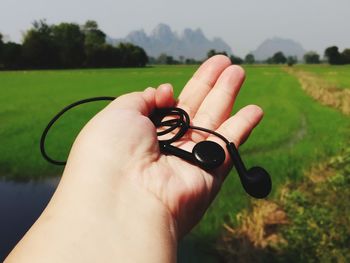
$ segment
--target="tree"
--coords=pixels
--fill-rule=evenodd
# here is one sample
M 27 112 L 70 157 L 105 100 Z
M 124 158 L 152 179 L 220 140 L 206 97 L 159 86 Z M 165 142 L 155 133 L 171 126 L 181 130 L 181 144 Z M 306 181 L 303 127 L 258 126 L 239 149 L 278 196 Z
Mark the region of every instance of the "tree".
M 99 28 L 97 22 L 92 20 L 89 20 L 85 22 L 86 23 L 82 26 L 82 30 L 85 36 L 85 47 L 99 47 L 106 43 L 106 34 L 102 31 Z
M 273 64 L 274 62 L 272 58 L 273 57 L 270 57 L 266 59 L 266 63 L 269 64 Z
M 48 25 L 45 20 L 34 21 L 34 22 L 29 30 L 25 33 L 22 45 L 11 43 L 3 43 L 2 34 L 0 34 L 0 69 L 5 68 L 13 69 L 28 68 L 32 69 L 49 68 L 70 68 L 93 67 L 144 67 L 148 62 L 148 57 L 145 51 L 141 47 L 128 43 L 120 43 L 117 47 L 107 44 L 105 40 L 106 36 L 105 33 L 98 29 L 98 24 L 94 21 L 87 21 L 82 27 L 73 23 L 61 23 L 57 25 Z M 166 56 L 166 63 L 171 64 L 178 63 L 172 56 Z
M 344 64 L 350 64 L 350 49 L 343 49 L 345 50 L 341 53 L 342 59 Z
M 144 67 L 148 62 L 148 57 L 146 53 L 141 47 L 133 45 L 134 44 L 128 43 L 120 43 L 117 47 L 119 50 L 121 57 L 121 66 L 126 67 Z
M 320 62 L 320 57 L 317 53 L 313 51 L 308 51 L 310 52 L 305 53 L 303 57 L 306 64 L 319 64 Z
M 152 65 L 157 64 L 157 59 L 155 57 L 151 56 L 149 56 L 148 59 L 148 63 Z
M 83 65 L 86 67 L 93 68 L 98 67 L 96 68 L 107 67 L 118 67 L 122 66 L 121 57 L 121 55 L 119 49 L 108 44 L 103 44 L 105 45 L 90 47 L 92 48 L 85 47 L 85 60 Z
M 296 56 L 288 56 L 287 59 L 287 64 L 288 66 L 292 66 L 298 62 L 296 61 L 298 61 Z
M 176 61 L 176 59 L 175 61 L 173 56 L 167 56 L 166 59 L 166 64 L 169 65 L 177 64 Z
M 207 58 L 209 58 L 215 55 L 216 55 L 216 50 L 214 49 L 210 49 L 207 53 Z
M 191 58 L 186 58 L 185 60 L 185 64 L 190 65 L 202 64 L 200 63 L 202 62 L 195 59 Z
M 232 64 L 239 65 L 243 64 L 243 59 L 237 56 L 233 55 L 231 55 L 230 58 Z
M 23 67 L 22 46 L 19 44 L 11 42 L 7 42 L 9 43 L 4 43 L 2 47 L 2 53 L 0 61 L 0 68 L 2 67 L 5 69 L 19 69 Z
M 84 34 L 80 29 L 79 25 L 72 23 L 60 23 L 59 25 L 55 25 L 52 30 L 53 40 L 57 49 L 60 65 L 65 68 L 74 68 L 81 67 L 85 59 L 84 46 Z
M 285 64 L 287 61 L 287 59 L 283 53 L 284 52 L 278 51 L 280 52 L 276 52 L 272 57 L 272 62 L 276 64 Z
M 0 55 L 1 53 L 1 48 L 2 48 L 4 44 L 3 40 L 3 36 L 0 32 Z
M 131 66 L 144 67 L 147 65 L 148 61 L 148 56 L 144 49 L 138 46 L 134 45 L 133 46 L 132 56 L 135 58 L 135 64 Z
M 331 46 L 333 47 L 328 47 L 325 51 L 324 55 L 328 60 L 329 64 L 334 65 L 350 64 L 350 49 L 344 49 L 342 53 L 339 53 L 338 47 L 336 46 Z
M 161 53 L 156 60 L 157 60 L 157 64 L 161 64 L 165 65 L 167 63 L 167 59 L 168 55 L 164 53 Z
M 339 54 L 338 47 L 336 46 L 332 46 L 325 49 L 324 55 L 327 59 L 329 64 L 334 65 L 338 65 L 343 64 L 342 58 L 340 52 Z
M 85 36 L 84 44 L 86 60 L 85 61 L 85 66 L 89 67 L 100 66 L 103 60 L 108 58 L 101 58 L 103 57 L 102 53 L 107 51 L 110 48 L 105 46 L 106 42 L 106 34 L 98 28 L 97 21 L 89 20 L 82 26 L 82 30 Z
M 250 53 L 251 54 L 247 54 L 245 57 L 244 62 L 247 64 L 253 64 L 255 63 L 255 59 L 254 55 Z
M 185 57 L 181 55 L 179 57 L 179 62 L 180 64 L 184 64 L 185 60 Z
M 156 60 L 156 64 L 169 65 L 179 64 L 179 61 L 175 60 L 173 56 L 168 55 L 165 53 L 161 53 Z
M 209 58 L 215 55 L 219 55 L 219 54 L 223 55 L 228 56 L 226 52 L 224 51 L 218 52 L 214 49 L 210 49 L 207 53 L 207 57 Z
M 33 27 L 25 33 L 22 47 L 24 60 L 27 68 L 53 68 L 58 66 L 58 61 L 57 48 L 53 40 L 52 35 L 52 27 L 47 24 L 45 20 L 33 21 Z
M 3 36 L 0 32 L 0 69 L 3 68 L 3 59 L 2 55 L 4 43 L 3 42 Z

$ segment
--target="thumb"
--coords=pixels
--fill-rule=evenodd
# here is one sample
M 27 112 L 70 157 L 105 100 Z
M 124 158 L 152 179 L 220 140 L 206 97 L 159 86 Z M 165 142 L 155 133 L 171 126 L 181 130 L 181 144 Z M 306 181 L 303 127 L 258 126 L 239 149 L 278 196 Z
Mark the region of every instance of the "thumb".
M 172 107 L 175 103 L 173 95 L 173 87 L 169 84 L 161 84 L 157 89 L 150 87 L 146 89 L 142 92 L 135 92 L 123 95 L 119 97 L 110 104 L 110 107 L 114 109 L 125 109 L 132 110 L 136 111 L 145 116 L 149 116 L 155 108 Z
M 113 110 L 120 109 L 136 111 L 145 116 L 149 116 L 150 113 L 155 109 L 156 105 L 156 101 L 155 97 L 156 91 L 154 88 L 149 87 L 142 92 L 134 92 L 123 95 L 117 98 L 108 105 L 109 110 Z

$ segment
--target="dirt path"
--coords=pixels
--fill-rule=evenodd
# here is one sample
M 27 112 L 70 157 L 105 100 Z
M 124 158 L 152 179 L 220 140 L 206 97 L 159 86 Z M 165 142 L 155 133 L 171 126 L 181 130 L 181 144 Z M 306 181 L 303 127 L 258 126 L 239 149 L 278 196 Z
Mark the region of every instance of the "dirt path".
M 304 91 L 309 95 L 322 104 L 336 109 L 340 111 L 346 115 L 350 115 L 350 89 L 342 89 L 333 85 L 329 83 L 325 80 L 315 75 L 315 74 L 298 69 L 289 67 L 291 68 L 285 68 L 285 71 L 298 79 Z
M 290 74 L 298 79 L 300 83 L 303 90 L 317 101 L 322 104 L 336 109 L 340 111 L 346 115 L 350 115 L 350 89 L 342 89 L 328 83 L 328 82 L 312 73 L 308 72 L 298 69 L 289 67 L 284 69 L 288 74 Z M 303 113 L 300 117 L 300 123 L 298 128 L 289 138 L 261 147 L 255 147 L 248 149 L 242 151 L 243 154 L 247 154 L 251 155 L 264 153 L 278 150 L 282 148 L 292 148 L 306 136 L 307 132 L 307 121 L 306 117 Z
M 246 209 L 237 215 L 237 225 L 229 224 L 224 224 L 225 229 L 217 244 L 217 248 L 226 262 L 263 262 L 275 258 L 281 261 L 282 255 L 286 260 L 282 262 L 289 262 L 290 256 L 302 253 L 308 259 L 327 255 L 336 262 L 349 262 L 338 259 L 350 258 L 349 254 L 343 253 L 348 250 L 348 243 L 336 241 L 347 235 L 344 225 L 348 225 L 349 208 L 344 201 L 349 199 L 349 193 L 350 159 L 350 152 L 349 143 L 342 152 L 326 161 L 312 166 L 305 174 L 305 179 L 297 183 L 287 183 L 279 189 L 279 196 L 274 200 L 264 200 L 254 201 L 250 210 Z M 330 85 L 325 81 L 313 74 L 297 69 L 290 68 L 285 70 L 290 74 L 298 78 L 302 88 L 309 95 L 322 104 L 337 109 L 346 115 L 350 115 L 350 89 L 341 89 Z M 306 116 L 301 113 L 299 126 L 288 139 L 259 148 L 251 148 L 241 153 L 257 154 L 274 151 L 284 147 L 292 148 L 306 136 L 308 124 Z M 311 230 L 315 232 L 315 236 L 323 238 L 313 239 L 309 238 Z M 282 226 L 284 230 L 290 232 L 281 232 Z M 305 237 L 300 229 L 305 231 Z M 309 205 L 306 210 L 305 205 Z
M 350 262 L 350 253 L 348 252 L 349 214 L 350 206 L 343 200 L 349 200 L 350 194 L 349 187 L 350 183 L 348 179 L 350 171 L 350 148 L 346 148 L 338 155 L 334 156 L 319 164 L 312 166 L 305 174 L 305 180 L 295 183 L 287 183 L 281 187 L 278 197 L 273 200 L 254 200 L 250 209 L 244 209 L 237 216 L 237 224 L 227 223 L 223 225 L 224 229 L 217 243 L 217 248 L 226 262 L 238 262 L 251 263 L 276 261 L 281 262 L 290 262 L 290 257 L 302 253 L 304 258 L 303 262 L 313 262 L 314 258 L 326 258 L 330 260 L 319 260 L 323 262 Z M 295 262 L 301 262 L 299 257 Z

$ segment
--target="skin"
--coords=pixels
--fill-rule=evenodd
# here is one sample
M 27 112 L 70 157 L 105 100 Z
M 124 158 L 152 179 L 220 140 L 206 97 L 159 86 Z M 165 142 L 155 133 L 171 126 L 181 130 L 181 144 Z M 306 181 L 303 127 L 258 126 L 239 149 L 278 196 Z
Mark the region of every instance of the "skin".
M 178 106 L 188 112 L 194 125 L 204 127 L 218 132 L 238 146 L 244 141 L 263 116 L 263 112 L 258 106 L 250 105 L 243 108 L 234 115 L 230 117 L 233 104 L 244 79 L 244 70 L 238 66 L 232 65 L 227 57 L 218 54 L 203 63 L 186 85 L 177 100 L 173 96 L 171 84 L 160 85 L 157 89 L 148 88 L 144 91 L 127 94 L 116 99 L 87 123 L 76 139 L 72 148 L 60 183 L 52 199 L 40 217 L 7 258 L 6 262 L 45 262 L 176 262 L 177 241 L 192 229 L 199 221 L 218 192 L 232 166 L 228 156 L 221 167 L 209 172 L 172 155 L 160 154 L 155 128 L 148 117 L 155 108 Z M 216 137 L 197 131 L 191 131 L 175 145 L 189 152 L 198 141 L 211 140 L 217 142 L 226 150 L 224 143 Z

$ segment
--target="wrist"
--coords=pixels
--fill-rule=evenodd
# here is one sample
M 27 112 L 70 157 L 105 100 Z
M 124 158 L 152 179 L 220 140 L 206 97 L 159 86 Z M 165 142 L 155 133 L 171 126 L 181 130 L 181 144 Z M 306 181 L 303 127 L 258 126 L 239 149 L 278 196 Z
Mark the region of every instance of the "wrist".
M 128 180 L 118 180 L 119 176 L 113 181 L 106 180 L 106 178 L 96 177 L 90 174 L 79 175 L 66 172 L 58 188 L 50 203 L 41 216 L 12 253 L 8 260 L 14 259 L 15 262 L 25 254 L 27 259 L 28 253 L 34 261 L 40 262 L 53 255 L 59 255 L 61 260 L 65 262 L 109 262 L 113 261 L 132 262 L 176 262 L 177 236 L 175 221 L 170 213 L 166 208 L 156 197 L 140 186 Z
M 118 198 L 118 207 L 116 212 L 117 228 L 124 235 L 123 240 L 129 240 L 125 244 L 129 249 L 130 252 L 135 251 L 135 245 L 139 247 L 138 251 L 143 251 L 144 253 L 140 254 L 140 261 L 145 262 L 145 256 L 154 258 L 148 262 L 176 262 L 177 241 L 178 241 L 176 222 L 169 211 L 160 200 L 143 188 L 133 184 L 130 185 L 124 185 Z M 136 262 L 136 260 L 131 260 L 131 262 Z

